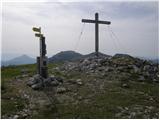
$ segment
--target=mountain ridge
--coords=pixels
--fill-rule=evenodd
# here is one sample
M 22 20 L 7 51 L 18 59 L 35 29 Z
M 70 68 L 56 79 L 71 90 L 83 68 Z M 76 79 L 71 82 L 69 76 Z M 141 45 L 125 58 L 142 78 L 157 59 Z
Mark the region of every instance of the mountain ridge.
M 19 56 L 14 58 L 10 60 L 5 61 L 1 61 L 1 66 L 5 66 L 14 65 L 19 65 L 28 64 L 32 64 L 36 62 L 37 61 L 33 58 L 29 56 L 24 54 L 24 55 Z

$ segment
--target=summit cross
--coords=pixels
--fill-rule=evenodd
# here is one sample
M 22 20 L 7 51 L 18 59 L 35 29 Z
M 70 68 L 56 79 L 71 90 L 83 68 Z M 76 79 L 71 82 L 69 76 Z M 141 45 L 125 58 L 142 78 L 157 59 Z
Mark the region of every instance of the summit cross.
M 95 23 L 95 51 L 97 58 L 99 55 L 99 24 L 107 24 L 108 25 L 112 23 L 109 21 L 103 21 L 99 20 L 99 18 L 98 13 L 95 13 L 95 20 L 87 19 L 82 19 L 82 22 L 87 23 Z

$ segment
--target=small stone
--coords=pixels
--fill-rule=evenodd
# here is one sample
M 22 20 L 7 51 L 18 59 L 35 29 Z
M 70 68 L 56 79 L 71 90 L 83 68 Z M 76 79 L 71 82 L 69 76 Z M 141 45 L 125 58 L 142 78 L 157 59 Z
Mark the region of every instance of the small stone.
M 81 79 L 77 79 L 76 81 L 78 85 L 82 85 L 83 84 Z
M 14 115 L 13 118 L 14 119 L 18 119 L 20 117 L 18 115 Z
M 148 99 L 151 101 L 155 100 L 151 97 Z
M 63 79 L 60 77 L 55 77 L 55 79 L 59 82 L 63 83 Z
M 148 71 L 150 69 L 150 65 L 145 65 L 143 68 L 144 71 Z
M 55 77 L 56 76 L 52 75 L 49 77 L 51 80 L 55 80 Z
M 153 79 L 153 83 L 154 82 L 158 83 L 160 81 L 156 79 Z
M 139 76 L 138 80 L 140 81 L 144 81 L 145 80 L 144 76 Z
M 128 107 L 123 108 L 126 110 L 129 110 Z
M 28 115 L 25 113 L 23 113 L 22 116 L 22 118 L 26 118 Z
M 129 88 L 129 85 L 125 83 L 123 83 L 122 86 L 124 88 Z
M 57 88 L 57 93 L 63 93 L 67 91 L 66 88 L 62 87 L 58 87 L 60 88 Z
M 40 89 L 44 86 L 40 83 L 36 83 L 38 84 L 35 84 L 31 86 L 33 88 L 31 89 L 38 90 Z
M 80 96 L 79 95 L 78 100 L 82 100 L 82 96 Z
M 23 74 L 21 77 L 24 78 L 29 76 L 27 74 Z
M 59 84 L 60 83 L 56 80 L 55 80 L 51 82 L 51 85 L 54 86 L 58 86 Z
M 32 86 L 34 84 L 38 83 L 38 79 L 30 78 L 27 84 L 28 86 Z

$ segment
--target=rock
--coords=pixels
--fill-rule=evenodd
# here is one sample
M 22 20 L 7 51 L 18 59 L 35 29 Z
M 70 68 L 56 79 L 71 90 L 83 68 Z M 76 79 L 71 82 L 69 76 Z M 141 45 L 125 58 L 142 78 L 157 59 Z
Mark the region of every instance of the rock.
M 18 119 L 20 117 L 18 115 L 14 115 L 13 118 L 14 119 Z
M 134 72 L 135 73 L 140 73 L 140 69 L 135 65 L 132 65 Z
M 24 95 L 24 99 L 25 98 L 29 99 L 30 98 L 29 95 L 28 95 L 24 93 L 23 97 Z
M 62 87 L 58 87 L 60 88 L 57 88 L 57 93 L 63 93 L 67 91 L 66 88 Z
M 106 67 L 104 71 L 106 72 L 110 72 L 114 70 L 114 68 L 112 67 Z
M 82 85 L 83 84 L 81 79 L 77 79 L 76 82 L 78 85 Z
M 63 79 L 60 77 L 55 77 L 55 79 L 59 82 L 63 83 Z
M 27 74 L 28 73 L 28 69 L 22 69 L 21 72 L 23 74 Z
M 55 76 L 53 75 L 52 74 L 49 78 L 53 81 L 55 80 Z
M 22 78 L 28 77 L 28 75 L 26 74 L 21 75 Z
M 138 81 L 144 81 L 145 80 L 144 76 L 139 76 Z
M 143 68 L 144 71 L 146 71 L 150 69 L 150 65 L 145 65 Z
M 38 79 L 30 78 L 28 82 L 27 83 L 28 86 L 31 86 L 37 83 L 38 83 Z
M 38 83 L 31 86 L 31 88 L 35 90 L 38 90 L 43 88 L 43 87 L 42 83 Z
M 154 82 L 158 83 L 160 81 L 157 79 L 153 79 L 153 83 Z
M 53 86 L 58 86 L 59 84 L 60 83 L 56 80 L 53 81 L 52 80 L 50 84 Z
M 124 88 L 129 88 L 129 85 L 125 83 L 123 83 L 122 86 Z
M 42 79 L 40 75 L 38 74 L 37 74 L 32 77 L 35 79 Z
M 42 81 L 45 85 L 49 86 L 51 84 L 52 80 L 50 77 L 46 79 L 42 79 L 44 80 Z
M 28 114 L 24 113 L 22 114 L 22 118 L 27 118 L 28 116 Z
M 83 99 L 82 96 L 79 96 L 78 99 L 79 100 L 81 101 Z
M 76 80 L 71 79 L 66 82 L 68 82 L 72 84 L 76 84 L 77 83 Z

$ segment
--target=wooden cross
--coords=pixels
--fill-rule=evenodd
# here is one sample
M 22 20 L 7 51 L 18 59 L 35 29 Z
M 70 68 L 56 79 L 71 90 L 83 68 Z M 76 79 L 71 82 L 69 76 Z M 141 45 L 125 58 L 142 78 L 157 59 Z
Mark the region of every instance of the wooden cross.
M 86 19 L 82 19 L 82 22 L 89 23 L 95 23 L 95 52 L 97 57 L 98 57 L 99 49 L 99 24 L 107 24 L 108 25 L 112 23 L 109 21 L 100 21 L 98 18 L 98 13 L 95 13 L 95 20 Z

